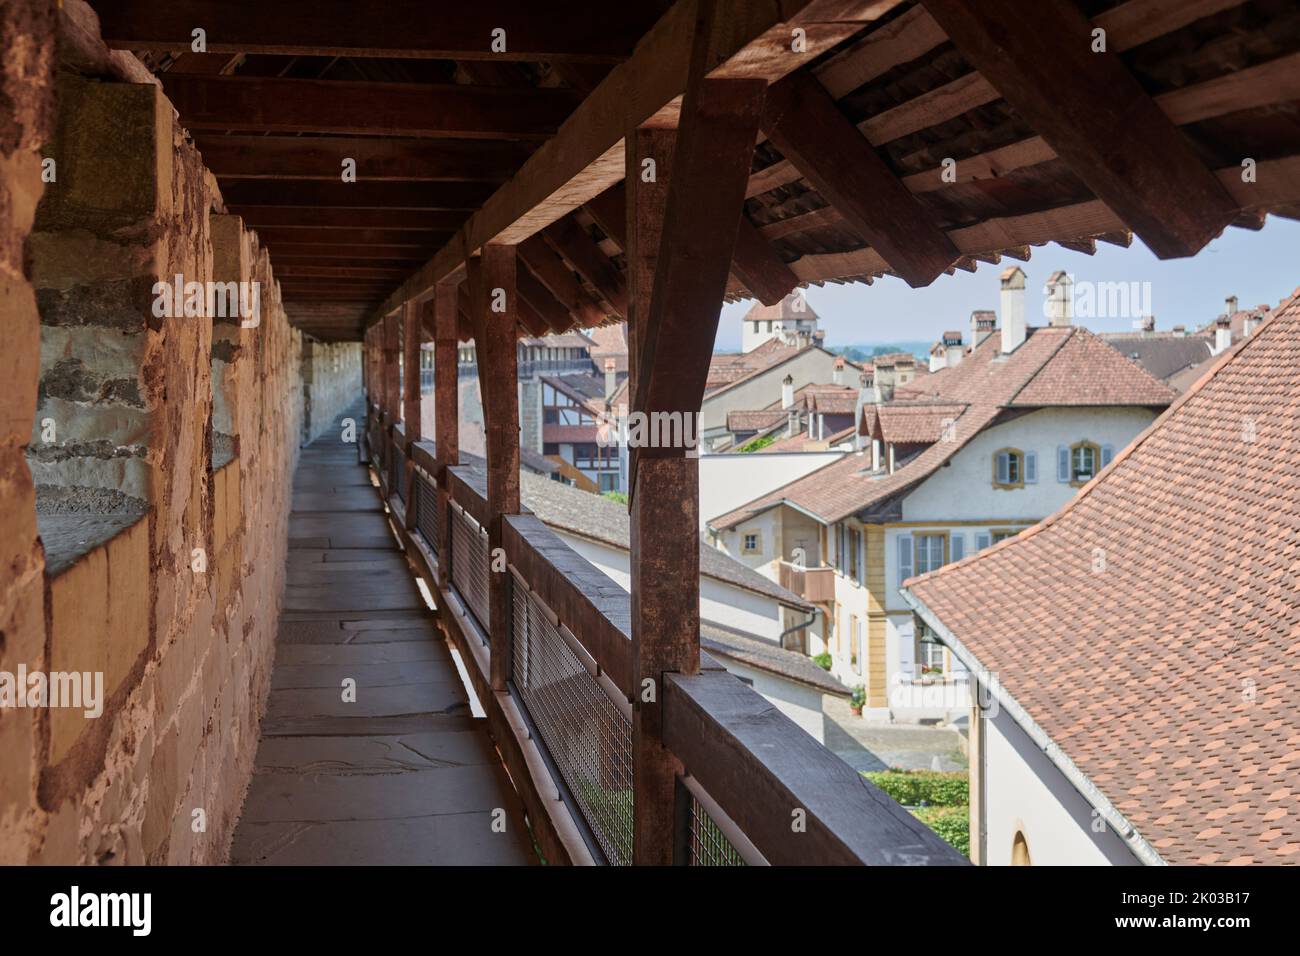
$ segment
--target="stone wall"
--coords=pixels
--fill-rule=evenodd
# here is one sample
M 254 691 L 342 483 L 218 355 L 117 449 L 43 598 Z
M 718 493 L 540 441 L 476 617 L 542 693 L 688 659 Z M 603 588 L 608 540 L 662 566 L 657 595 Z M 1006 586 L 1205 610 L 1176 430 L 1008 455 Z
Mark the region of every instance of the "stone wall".
M 101 717 L 46 708 L 0 709 L 0 863 L 210 863 L 223 861 L 248 780 L 266 696 L 284 576 L 292 479 L 303 422 L 302 336 L 287 322 L 267 254 L 236 217 L 224 214 L 220 194 L 166 98 L 141 72 L 79 33 L 75 73 L 60 34 L 61 72 L 56 73 L 52 3 L 9 0 L 0 14 L 0 304 L 10 333 L 0 360 L 0 638 L 0 670 L 102 672 L 106 702 Z M 211 315 L 159 314 L 157 288 L 180 274 L 186 282 L 254 281 L 260 290 L 258 321 L 214 321 Z M 342 401 L 344 386 L 322 386 L 320 404 Z M 42 150 L 55 171 L 41 199 Z
M 6 337 L 0 352 L 0 524 L 0 671 L 14 672 L 21 662 L 43 661 L 45 652 L 44 591 L 44 556 L 38 539 L 34 486 L 25 453 L 34 422 L 39 376 L 40 325 L 35 294 L 24 269 L 25 245 L 43 189 L 40 148 L 53 127 L 54 11 L 48 0 L 6 0 L 0 6 L 0 309 Z M 0 864 L 23 863 L 41 839 L 43 824 L 33 809 L 48 730 L 36 710 L 0 709 Z
M 304 425 L 303 442 L 309 443 L 331 428 L 337 417 L 344 411 L 358 402 L 362 391 L 361 373 L 362 349 L 360 342 L 328 343 L 306 338 L 303 351 Z

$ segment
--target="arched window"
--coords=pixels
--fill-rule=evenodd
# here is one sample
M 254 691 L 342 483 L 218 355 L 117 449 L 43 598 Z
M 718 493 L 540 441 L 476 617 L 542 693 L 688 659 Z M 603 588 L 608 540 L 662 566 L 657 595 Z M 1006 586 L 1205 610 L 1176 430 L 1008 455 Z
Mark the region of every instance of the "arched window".
M 1011 865 L 1016 866 L 1028 866 L 1032 865 L 1027 841 L 1022 831 L 1017 831 L 1014 837 L 1011 858 Z

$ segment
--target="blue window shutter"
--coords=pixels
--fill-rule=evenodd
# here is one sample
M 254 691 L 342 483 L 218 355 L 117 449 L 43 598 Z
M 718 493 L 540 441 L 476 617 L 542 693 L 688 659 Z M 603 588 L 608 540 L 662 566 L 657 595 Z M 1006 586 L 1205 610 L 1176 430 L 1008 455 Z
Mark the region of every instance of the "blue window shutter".
M 964 556 L 964 547 L 965 543 L 964 534 L 960 533 L 955 533 L 950 536 L 950 562 L 956 562 L 961 560 Z
M 1024 478 L 1026 483 L 1037 483 L 1038 479 L 1037 472 L 1037 460 L 1035 452 L 1026 452 L 1024 459 L 1025 473 Z
M 1070 450 L 1068 446 L 1058 446 L 1057 453 L 1057 480 L 1060 482 L 1066 482 L 1070 481 Z
M 1112 445 L 1103 445 L 1101 449 L 1101 468 L 1107 467 L 1113 458 L 1114 450 Z
M 900 588 L 904 581 L 912 576 L 913 558 L 913 541 L 911 535 L 901 535 L 897 538 L 898 552 L 898 577 L 897 583 Z
M 999 452 L 996 456 L 996 479 L 998 483 L 1006 484 L 1009 480 L 1009 454 L 1005 452 Z
M 975 536 L 975 545 L 976 551 L 981 551 L 991 546 L 991 533 L 987 532 L 977 532 Z

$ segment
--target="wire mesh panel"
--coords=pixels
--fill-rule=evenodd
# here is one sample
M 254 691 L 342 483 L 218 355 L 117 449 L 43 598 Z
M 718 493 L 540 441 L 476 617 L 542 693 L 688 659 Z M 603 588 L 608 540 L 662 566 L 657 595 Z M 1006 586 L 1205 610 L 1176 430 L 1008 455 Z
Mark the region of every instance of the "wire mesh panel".
M 394 440 L 389 473 L 389 494 L 395 493 L 404 503 L 407 499 L 405 457 L 404 450 L 399 442 Z
M 746 866 L 745 861 L 694 795 L 688 794 L 689 806 L 688 835 L 688 866 Z
M 489 560 L 487 536 L 472 519 L 460 509 L 453 509 L 452 522 L 452 580 L 459 594 L 486 634 L 489 630 L 489 590 L 488 586 Z
M 512 589 L 513 623 L 513 683 L 538 731 L 539 736 L 609 864 L 630 865 L 632 858 L 633 829 L 631 723 L 584 665 L 535 596 L 516 584 Z
M 436 555 L 439 544 L 439 523 L 440 519 L 437 490 L 434 481 L 423 473 L 417 471 L 415 478 L 416 525 L 428 548 Z

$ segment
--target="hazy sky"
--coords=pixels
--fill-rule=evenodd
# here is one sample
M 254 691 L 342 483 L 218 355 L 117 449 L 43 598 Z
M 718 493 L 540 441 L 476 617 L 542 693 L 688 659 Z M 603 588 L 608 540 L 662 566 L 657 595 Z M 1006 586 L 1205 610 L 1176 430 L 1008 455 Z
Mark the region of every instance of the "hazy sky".
M 819 315 L 829 345 L 867 344 L 919 339 L 933 342 L 945 329 L 960 329 L 968 337 L 970 312 L 976 309 L 998 309 L 1000 272 L 1006 265 L 1019 265 L 1026 273 L 1026 314 L 1030 325 L 1043 324 L 1041 308 L 1043 281 L 1059 268 L 1075 276 L 1077 302 L 1085 283 L 1151 283 L 1136 293 L 1150 292 L 1150 313 L 1155 314 L 1157 330 L 1179 325 L 1200 326 L 1222 313 L 1226 296 L 1237 295 L 1242 308 L 1265 303 L 1273 305 L 1300 287 L 1300 222 L 1270 217 L 1262 231 L 1231 228 L 1194 257 L 1159 261 L 1137 237 L 1128 249 L 1099 242 L 1095 257 L 1073 252 L 1052 244 L 1033 248 L 1029 262 L 1004 259 L 1001 265 L 980 263 L 977 272 L 941 276 L 928 288 L 912 289 L 895 277 L 885 277 L 868 286 L 863 284 L 814 286 L 807 290 L 807 301 Z M 755 304 L 748 301 L 724 307 L 716 343 L 718 351 L 734 351 L 740 348 L 740 317 Z M 1132 328 L 1132 317 L 1077 318 L 1076 323 L 1097 331 L 1126 331 Z

